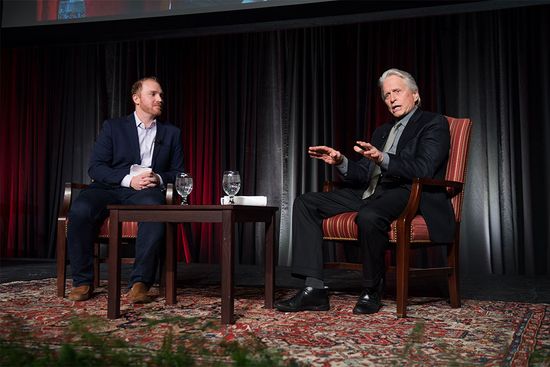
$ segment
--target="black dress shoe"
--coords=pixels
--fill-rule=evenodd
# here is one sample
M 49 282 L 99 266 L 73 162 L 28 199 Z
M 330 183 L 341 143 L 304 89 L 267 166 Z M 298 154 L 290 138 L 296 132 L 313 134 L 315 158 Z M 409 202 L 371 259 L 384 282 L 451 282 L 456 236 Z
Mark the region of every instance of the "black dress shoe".
M 275 302 L 274 307 L 280 311 L 287 312 L 294 312 L 310 310 L 311 311 L 326 311 L 330 309 L 328 294 L 328 288 L 320 289 L 315 289 L 311 287 L 305 287 L 290 299 L 283 301 Z
M 373 314 L 378 312 L 382 305 L 381 300 L 380 292 L 371 288 L 367 288 L 367 289 L 363 291 L 358 300 L 353 310 L 353 314 Z
M 376 287 L 367 287 L 361 294 L 353 310 L 353 314 L 373 314 L 378 312 L 382 305 L 381 300 L 381 296 L 383 292 L 384 288 L 384 279 L 381 279 Z

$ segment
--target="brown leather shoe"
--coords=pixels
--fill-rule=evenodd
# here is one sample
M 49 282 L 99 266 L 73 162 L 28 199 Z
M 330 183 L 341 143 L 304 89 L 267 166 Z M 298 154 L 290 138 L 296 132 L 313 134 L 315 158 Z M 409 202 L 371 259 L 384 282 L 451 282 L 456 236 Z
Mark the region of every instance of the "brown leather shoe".
M 129 290 L 128 296 L 131 302 L 134 303 L 148 303 L 152 301 L 152 299 L 148 294 L 149 287 L 145 285 L 146 284 L 141 282 L 137 282 L 132 285 L 132 287 L 130 291 Z
M 68 299 L 72 301 L 83 301 L 87 300 L 92 297 L 93 291 L 93 287 L 90 285 L 81 285 L 83 286 L 79 286 L 72 289 L 68 296 Z

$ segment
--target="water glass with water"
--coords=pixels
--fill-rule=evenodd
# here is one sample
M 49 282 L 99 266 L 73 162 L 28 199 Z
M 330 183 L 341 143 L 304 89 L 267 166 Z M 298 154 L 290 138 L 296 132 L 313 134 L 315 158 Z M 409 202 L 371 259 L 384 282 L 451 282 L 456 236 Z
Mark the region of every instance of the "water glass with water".
M 229 197 L 229 203 L 234 205 L 234 196 L 239 192 L 241 185 L 241 179 L 238 171 L 225 171 L 223 175 L 222 186 L 224 191 Z
M 188 195 L 190 194 L 193 188 L 193 179 L 190 174 L 185 173 L 181 173 L 176 177 L 175 184 L 176 190 L 182 198 L 181 205 L 188 205 L 187 200 Z

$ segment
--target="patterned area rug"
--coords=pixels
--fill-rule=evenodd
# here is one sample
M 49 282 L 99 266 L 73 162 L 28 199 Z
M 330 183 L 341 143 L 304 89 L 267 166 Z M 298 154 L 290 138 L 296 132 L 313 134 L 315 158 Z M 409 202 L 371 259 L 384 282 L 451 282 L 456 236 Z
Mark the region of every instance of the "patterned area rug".
M 105 321 L 97 331 L 107 335 L 120 337 L 130 343 L 152 349 L 158 348 L 169 329 L 174 335 L 197 333 L 213 343 L 225 340 L 247 341 L 252 335 L 269 348 L 280 351 L 285 357 L 313 366 L 425 366 L 463 365 L 468 366 L 503 366 L 550 365 L 550 305 L 464 300 L 462 308 L 452 309 L 445 301 L 438 299 L 414 298 L 408 309 L 408 318 L 400 319 L 395 316 L 395 301 L 384 298 L 384 306 L 378 314 L 370 316 L 352 315 L 351 310 L 358 295 L 332 292 L 330 312 L 283 313 L 263 308 L 263 289 L 251 288 L 236 288 L 235 310 L 237 323 L 233 325 L 211 328 L 203 327 L 208 323 L 220 325 L 220 287 L 178 289 L 178 305 L 166 306 L 163 298 L 157 297 L 154 303 L 143 305 L 131 305 L 123 294 L 121 309 L 124 315 L 118 320 L 106 320 L 107 296 L 105 287 L 97 289 L 94 297 L 86 302 L 75 303 L 55 296 L 55 279 L 0 284 L 0 335 L 5 337 L 13 318 L 23 320 L 24 326 L 35 336 L 54 344 L 62 342 L 70 319 L 76 316 L 96 316 Z M 277 290 L 277 297 L 285 297 L 294 292 L 289 290 Z M 173 317 L 189 322 L 166 322 Z M 154 320 L 162 320 L 153 327 L 146 327 Z

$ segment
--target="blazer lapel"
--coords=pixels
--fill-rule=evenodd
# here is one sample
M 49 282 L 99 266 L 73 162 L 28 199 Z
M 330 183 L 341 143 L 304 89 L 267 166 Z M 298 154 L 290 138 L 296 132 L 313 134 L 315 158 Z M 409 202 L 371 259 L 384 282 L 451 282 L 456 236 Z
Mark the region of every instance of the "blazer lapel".
M 165 132 L 165 127 L 163 123 L 159 123 L 157 119 L 157 129 L 153 154 L 151 165 L 153 167 L 155 167 L 156 160 L 161 146 L 164 142 Z
M 395 123 L 391 123 L 393 124 L 387 124 L 382 126 L 382 129 L 383 127 L 382 133 L 375 137 L 373 137 L 372 145 L 373 145 L 378 149 L 382 151 L 388 138 L 390 132 Z
M 127 129 L 127 135 L 129 138 L 129 147 L 136 163 L 139 164 L 141 163 L 141 159 L 139 143 L 139 139 L 137 131 L 135 118 L 133 114 L 132 114 L 127 117 L 126 131 Z
M 408 141 L 409 141 L 417 135 L 417 131 L 421 125 L 419 122 L 420 118 L 422 115 L 422 111 L 418 108 L 411 117 L 401 135 L 398 142 L 397 151 L 400 151 L 402 147 L 406 145 Z

